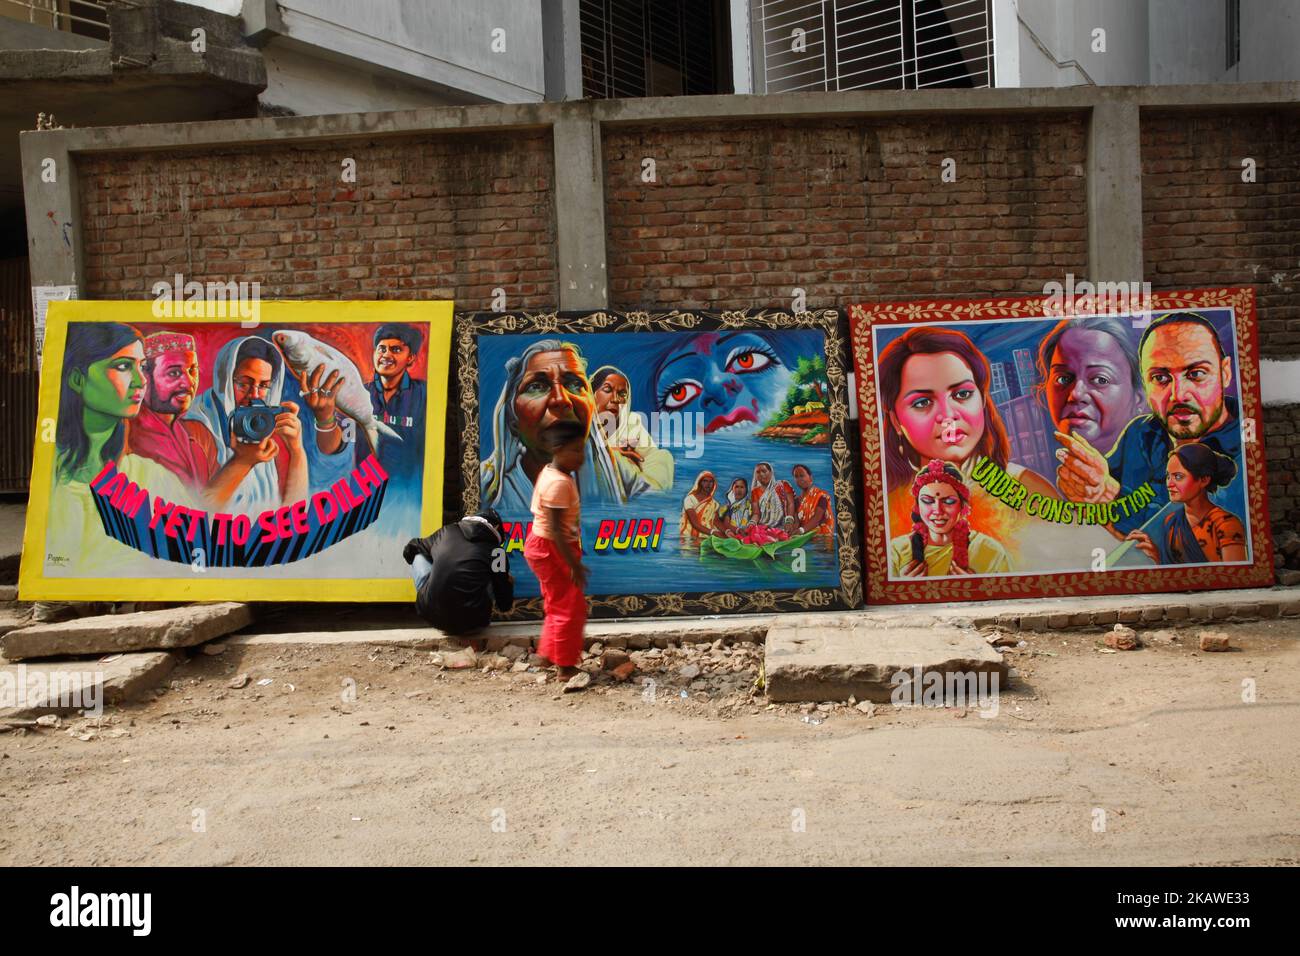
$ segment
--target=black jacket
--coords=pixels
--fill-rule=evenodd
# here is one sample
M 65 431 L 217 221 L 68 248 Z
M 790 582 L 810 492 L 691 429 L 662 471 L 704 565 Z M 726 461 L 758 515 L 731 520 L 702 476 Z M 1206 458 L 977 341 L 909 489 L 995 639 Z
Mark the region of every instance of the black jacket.
M 427 538 L 410 540 L 404 551 L 404 558 L 411 564 L 416 554 L 421 554 L 431 562 L 433 569 L 417 592 L 416 609 L 430 624 L 450 634 L 464 633 L 486 627 L 490 621 L 493 602 L 500 611 L 510 610 L 513 598 L 513 585 L 509 575 L 508 557 L 491 528 L 483 522 L 465 519 L 441 528 Z M 500 549 L 500 570 L 493 571 L 494 552 Z

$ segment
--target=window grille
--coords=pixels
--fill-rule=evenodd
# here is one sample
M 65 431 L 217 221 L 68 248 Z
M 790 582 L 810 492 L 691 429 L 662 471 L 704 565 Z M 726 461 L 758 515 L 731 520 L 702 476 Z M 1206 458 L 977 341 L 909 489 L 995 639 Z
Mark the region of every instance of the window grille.
M 759 34 L 762 78 L 767 92 L 788 92 L 866 89 L 915 89 L 931 87 L 985 87 L 994 86 L 992 0 L 758 0 L 755 27 Z
M 718 93 L 716 51 L 718 38 L 715 4 L 698 0 L 580 0 L 579 7 L 584 97 L 607 98 Z

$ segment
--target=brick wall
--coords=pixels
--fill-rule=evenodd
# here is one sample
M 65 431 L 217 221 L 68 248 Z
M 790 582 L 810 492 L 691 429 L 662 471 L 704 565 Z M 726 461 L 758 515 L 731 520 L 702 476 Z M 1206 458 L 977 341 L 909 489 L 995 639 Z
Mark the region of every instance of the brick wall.
M 87 298 L 151 298 L 151 285 L 183 272 L 186 281 L 261 281 L 261 298 L 354 299 L 453 298 L 458 308 L 489 309 L 494 287 L 505 289 L 509 308 L 553 308 L 557 298 L 552 144 L 549 132 L 407 138 L 339 144 L 84 158 L 79 165 Z M 451 452 L 444 466 L 444 507 L 448 514 L 460 512 L 459 456 Z M 340 182 L 341 160 L 356 159 L 356 184 Z
M 1273 358 L 1300 357 L 1300 110 L 1289 111 L 1143 115 L 1141 141 L 1143 176 L 1144 260 L 1146 276 L 1155 289 L 1251 285 L 1256 289 L 1261 356 Z M 1244 157 L 1256 160 L 1255 183 L 1242 180 Z
M 552 142 L 548 131 L 453 135 L 317 145 L 86 157 L 79 164 L 86 279 L 84 293 L 89 298 L 148 298 L 153 283 L 183 272 L 187 281 L 259 280 L 262 298 L 455 298 L 459 307 L 488 308 L 494 287 L 505 288 L 510 308 L 552 306 L 557 296 Z M 356 184 L 339 181 L 343 158 L 356 159 Z
M 1041 293 L 1044 282 L 1086 272 L 1087 238 L 1085 181 L 1086 127 L 1083 116 L 1057 115 L 1043 117 L 913 118 L 826 123 L 720 124 L 682 128 L 606 128 L 603 139 L 611 307 L 789 306 L 792 287 L 805 288 L 809 307 L 839 306 L 852 301 L 931 296 L 966 297 L 1004 293 Z M 956 182 L 941 182 L 941 162 L 949 156 L 956 162 Z M 654 158 L 657 183 L 642 183 L 642 161 Z
M 1146 275 L 1155 290 L 1204 286 L 1251 286 L 1255 287 L 1261 358 L 1285 359 L 1300 356 L 1300 111 L 1239 112 L 1143 115 L 1141 140 L 1143 175 L 1144 259 Z M 1300 406 L 1265 406 L 1263 430 L 1267 457 L 1270 515 L 1275 537 L 1300 524 Z M 1256 183 L 1242 182 L 1243 158 L 1254 158 Z M 1300 551 L 1288 557 L 1290 567 L 1300 567 Z

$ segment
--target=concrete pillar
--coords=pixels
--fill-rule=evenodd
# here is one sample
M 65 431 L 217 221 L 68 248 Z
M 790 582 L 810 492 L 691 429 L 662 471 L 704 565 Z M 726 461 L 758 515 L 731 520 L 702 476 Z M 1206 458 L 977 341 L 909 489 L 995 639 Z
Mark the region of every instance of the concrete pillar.
M 1089 279 L 1094 282 L 1139 282 L 1143 280 L 1142 217 L 1142 183 L 1140 145 L 1139 109 L 1135 100 L 1103 96 L 1092 108 L 1088 140 L 1086 177 L 1088 211 Z
M 578 0 L 542 0 L 543 57 L 545 84 L 545 99 L 549 101 L 569 101 L 583 99 L 581 37 Z
M 559 306 L 565 310 L 607 309 L 609 300 L 606 266 L 605 214 L 600 129 L 588 102 L 567 104 L 558 114 L 552 129 L 555 164 L 555 191 L 557 234 L 557 262 L 559 278 Z
M 67 149 L 65 136 L 57 131 L 42 132 L 26 131 L 20 134 L 24 196 L 26 211 L 31 280 L 32 285 L 74 285 L 79 298 L 84 279 L 82 257 L 82 233 L 77 195 L 77 176 Z

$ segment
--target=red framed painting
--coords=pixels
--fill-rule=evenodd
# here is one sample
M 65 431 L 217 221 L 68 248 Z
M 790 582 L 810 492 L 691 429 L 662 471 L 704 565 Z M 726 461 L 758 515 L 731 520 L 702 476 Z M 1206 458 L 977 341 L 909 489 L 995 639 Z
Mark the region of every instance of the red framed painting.
M 1253 289 L 1225 288 L 1136 295 L 1066 296 L 852 305 L 849 309 L 862 447 L 867 598 L 872 603 L 905 603 L 1269 586 L 1273 580 Z

